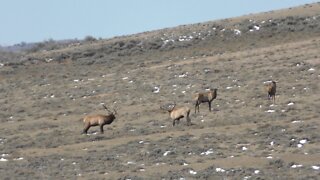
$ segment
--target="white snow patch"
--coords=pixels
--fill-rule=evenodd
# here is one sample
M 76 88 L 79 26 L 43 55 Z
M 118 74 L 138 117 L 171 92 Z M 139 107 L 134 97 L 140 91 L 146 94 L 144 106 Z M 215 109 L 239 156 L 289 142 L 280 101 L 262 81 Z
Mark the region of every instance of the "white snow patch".
M 121 79 L 125 80 L 129 78 L 128 77 L 124 77 Z
M 180 75 L 177 76 L 180 78 L 188 77 L 187 76 L 188 72 Z
M 263 84 L 271 83 L 273 81 L 268 80 L 270 81 L 264 81 Z
M 154 87 L 153 92 L 154 93 L 159 93 L 160 91 L 160 87 L 156 87 L 158 86 Z
M 195 175 L 197 174 L 197 172 L 192 170 L 190 170 L 189 173 Z
M 17 157 L 19 158 L 15 158 L 12 160 L 23 160 L 25 158 L 21 157 Z
M 295 103 L 291 102 L 286 105 L 290 106 L 295 105 L 293 104 Z
M 183 166 L 188 166 L 190 164 L 184 163 L 183 162 Z
M 221 168 L 216 168 L 216 172 L 223 172 L 221 173 L 225 172 L 225 170 Z
M 211 149 L 210 149 L 205 152 L 203 152 L 199 155 L 208 155 L 213 153 L 213 150 Z
M 242 149 L 244 151 L 248 150 L 248 148 L 243 146 Z
M 299 141 L 299 143 L 303 144 L 307 143 L 307 139 L 303 139 Z
M 272 146 L 274 146 L 274 141 L 271 141 L 270 144 Z
M 313 68 L 311 68 L 307 71 L 315 71 L 315 69 Z
M 132 161 L 128 161 L 127 163 L 128 165 L 132 164 L 136 164 L 136 163 Z
M 241 31 L 238 29 L 234 29 L 234 33 L 237 35 L 241 35 Z
M 297 144 L 298 149 L 299 148 L 303 147 L 303 145 L 301 144 Z
M 8 161 L 8 160 L 4 158 L 0 158 L 1 163 L 2 162 L 4 162 Z
M 260 172 L 260 170 L 255 170 L 254 172 L 255 174 L 259 174 Z
M 290 122 L 294 124 L 296 123 L 300 123 L 304 122 L 300 120 L 297 120 Z
M 316 165 L 312 166 L 312 169 L 317 170 L 319 170 L 320 168 L 319 166 L 314 166 Z
M 304 166 L 300 164 L 295 164 L 290 167 L 292 168 L 298 168 Z
M 167 156 L 171 151 L 166 151 L 163 155 L 163 156 Z
M 231 89 L 233 88 L 229 86 L 227 87 L 225 88 L 227 89 Z
M 274 157 L 270 156 L 265 157 L 268 159 L 272 159 Z
M 275 110 L 269 110 L 267 111 L 264 112 L 272 113 L 276 111 Z

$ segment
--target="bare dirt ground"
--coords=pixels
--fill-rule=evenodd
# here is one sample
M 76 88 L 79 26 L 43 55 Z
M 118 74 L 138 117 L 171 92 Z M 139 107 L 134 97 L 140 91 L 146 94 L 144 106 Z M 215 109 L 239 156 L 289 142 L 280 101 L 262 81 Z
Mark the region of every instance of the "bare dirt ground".
M 239 40 L 219 41 L 219 45 L 228 44 L 229 51 L 217 53 L 204 42 L 198 46 L 164 52 L 160 50 L 147 56 L 138 55 L 125 62 L 121 59 L 84 64 L 85 60 L 42 63 L 19 65 L 14 64 L 0 67 L 0 108 L 0 167 L 1 179 L 196 179 L 318 179 L 320 175 L 320 137 L 319 133 L 320 97 L 319 89 L 320 71 L 320 41 L 319 30 L 314 29 L 288 33 L 278 30 L 273 32 L 266 32 L 270 37 L 256 33 L 253 46 L 249 35 Z M 90 127 L 88 135 L 80 135 L 83 127 L 81 118 L 88 114 L 106 113 L 100 103 L 104 103 L 111 108 L 117 108 L 118 116 L 114 123 L 104 127 L 105 133 L 99 135 L 99 127 Z M 176 126 L 172 127 L 172 122 L 167 113 L 160 110 L 160 105 L 175 102 L 181 106 L 188 106 L 192 109 L 191 118 L 193 125 L 187 126 L 184 119 Z M 207 104 L 200 104 L 200 114 L 194 114 L 192 95 L 208 88 L 218 88 L 218 97 L 213 102 L 213 111 L 209 112 Z M 268 100 L 263 84 L 270 80 L 277 80 L 277 95 L 275 104 Z M 297 9 L 297 16 L 309 11 L 308 17 L 313 15 L 309 9 L 319 8 L 319 3 Z M 206 54 L 200 56 L 192 56 L 189 51 L 199 50 Z M 88 61 L 94 61 L 95 57 L 87 57 Z M 278 16 L 270 13 L 275 21 Z M 282 9 L 281 14 L 287 16 Z M 283 37 L 281 33 L 289 35 Z

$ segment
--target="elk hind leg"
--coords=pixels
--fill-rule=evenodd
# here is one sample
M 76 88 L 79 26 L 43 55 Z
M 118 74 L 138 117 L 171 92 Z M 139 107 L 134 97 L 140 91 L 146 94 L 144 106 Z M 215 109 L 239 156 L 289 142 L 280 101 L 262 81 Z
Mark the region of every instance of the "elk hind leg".
M 100 133 L 103 134 L 104 132 L 103 125 L 99 125 L 100 127 Z

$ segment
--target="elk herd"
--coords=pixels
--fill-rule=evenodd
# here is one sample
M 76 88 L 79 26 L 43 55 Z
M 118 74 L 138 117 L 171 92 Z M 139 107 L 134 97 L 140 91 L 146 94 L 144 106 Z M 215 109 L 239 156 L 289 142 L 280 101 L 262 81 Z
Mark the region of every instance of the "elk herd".
M 103 115 L 99 114 L 95 115 L 90 115 L 86 116 L 83 118 L 84 128 L 82 132 L 84 134 L 86 134 L 90 127 L 95 126 L 99 126 L 100 128 L 100 133 L 102 134 L 104 133 L 103 126 L 106 125 L 111 124 L 116 118 L 117 112 L 114 108 L 111 112 L 104 104 L 103 106 L 108 113 L 109 114 Z M 180 119 L 185 118 L 188 126 L 191 125 L 190 113 L 191 109 L 187 106 L 181 106 L 177 107 L 175 101 L 173 104 L 167 105 L 161 105 L 160 108 L 161 109 L 169 112 L 169 115 L 173 122 L 173 126 L 180 123 Z M 194 94 L 193 99 L 195 111 L 195 114 L 200 112 L 200 104 L 204 103 L 208 103 L 209 111 L 211 111 L 211 104 L 213 100 L 217 98 L 217 90 L 216 88 L 214 89 L 209 89 L 208 91 Z M 265 85 L 269 101 L 271 98 L 275 104 L 276 89 L 276 83 L 275 81 L 271 81 Z

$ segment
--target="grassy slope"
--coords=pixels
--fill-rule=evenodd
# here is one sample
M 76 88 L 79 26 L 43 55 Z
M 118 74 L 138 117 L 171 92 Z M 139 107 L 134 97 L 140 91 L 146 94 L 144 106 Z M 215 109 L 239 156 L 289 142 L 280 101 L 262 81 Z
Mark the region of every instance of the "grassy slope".
M 319 96 L 319 73 L 320 65 L 319 52 L 320 40 L 319 31 L 315 28 L 305 28 L 301 31 L 288 32 L 287 25 L 282 29 L 245 33 L 240 36 L 229 34 L 221 34 L 193 44 L 187 47 L 175 47 L 171 49 L 152 49 L 141 54 L 117 56 L 113 53 L 107 54 L 101 48 L 118 41 L 128 42 L 132 39 L 160 39 L 159 34 L 168 33 L 180 35 L 184 32 L 200 31 L 217 24 L 227 28 L 251 18 L 257 21 L 284 19 L 285 24 L 293 19 L 286 16 L 304 17 L 318 16 L 319 4 L 313 5 L 214 22 L 207 22 L 211 25 L 191 25 L 112 39 L 81 46 L 29 55 L 41 61 L 46 58 L 56 57 L 60 54 L 75 54 L 75 52 L 94 52 L 103 56 L 81 56 L 72 60 L 66 59 L 60 62 L 5 66 L 0 69 L 1 119 L 0 153 L 7 153 L 8 162 L 0 162 L 0 171 L 3 177 L 47 178 L 51 177 L 62 178 L 120 178 L 176 178 L 242 178 L 250 176 L 254 178 L 316 178 L 320 172 L 312 169 L 311 165 L 319 165 Z M 209 113 L 206 105 L 202 105 L 200 115 L 191 115 L 193 126 L 188 127 L 183 120 L 178 127 L 172 127 L 167 114 L 159 110 L 159 104 L 175 101 L 193 108 L 191 97 L 193 93 L 209 87 L 218 87 L 218 98 L 214 101 L 213 112 Z M 101 135 L 80 136 L 82 125 L 79 119 L 88 113 L 105 113 L 98 103 L 118 106 L 119 115 L 115 123 L 110 126 L 105 126 L 106 133 Z M 263 88 L 263 82 L 272 79 L 278 80 L 277 101 L 275 105 L 266 100 L 266 94 Z M 161 88 L 157 95 L 151 91 L 156 86 Z M 297 147 L 301 140 L 307 140 L 301 149 Z M 303 164 L 299 169 L 291 168 L 295 164 Z M 212 148 L 212 154 L 203 156 L 202 152 L 209 152 Z M 217 172 L 216 167 L 223 168 L 226 172 Z M 196 175 L 191 175 L 190 170 L 197 171 Z M 97 128 L 91 128 L 89 132 L 96 132 Z M 23 160 L 13 160 L 22 156 Z M 276 112 L 268 113 L 268 109 Z M 299 21 L 297 17 L 292 21 Z M 94 62 L 86 65 L 88 61 Z

